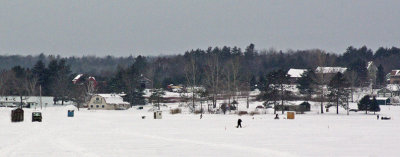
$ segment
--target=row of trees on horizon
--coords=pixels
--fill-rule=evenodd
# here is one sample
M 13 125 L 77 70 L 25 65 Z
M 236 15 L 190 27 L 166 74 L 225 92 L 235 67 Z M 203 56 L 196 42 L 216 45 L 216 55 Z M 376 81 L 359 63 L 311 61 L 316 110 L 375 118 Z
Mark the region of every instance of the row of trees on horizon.
M 127 94 L 126 100 L 134 104 L 143 104 L 143 88 L 140 84 L 140 77 L 144 76 L 152 80 L 153 88 L 165 88 L 170 84 L 189 86 L 204 86 L 214 103 L 218 94 L 233 95 L 239 91 L 248 91 L 256 86 L 264 88 L 269 81 L 268 75 L 279 70 L 286 73 L 289 68 L 314 69 L 318 66 L 334 66 L 347 67 L 355 79 L 347 80 L 354 86 L 362 86 L 370 80 L 367 74 L 367 62 L 372 61 L 379 67 L 377 77 L 374 83 L 381 85 L 385 84 L 384 77 L 391 69 L 400 69 L 400 49 L 395 47 L 389 48 L 380 48 L 374 52 L 366 47 L 356 48 L 350 47 L 342 54 L 327 53 L 319 49 L 291 51 L 259 50 L 255 49 L 255 45 L 251 44 L 243 50 L 237 47 L 211 47 L 204 50 L 200 49 L 187 51 L 183 54 L 166 56 L 150 57 L 152 56 L 122 57 L 115 58 L 111 56 L 103 57 L 88 56 L 84 57 L 60 57 L 40 55 L 36 56 L 0 56 L 0 69 L 3 69 L 0 76 L 0 85 L 8 88 L 0 88 L 0 95 L 39 95 L 38 87 L 42 87 L 42 95 L 53 96 L 58 100 L 73 100 L 78 101 L 79 93 L 88 93 L 87 84 L 79 87 L 71 83 L 72 79 L 78 74 L 82 73 L 88 76 L 94 76 L 99 83 L 94 93 L 118 93 L 123 92 Z

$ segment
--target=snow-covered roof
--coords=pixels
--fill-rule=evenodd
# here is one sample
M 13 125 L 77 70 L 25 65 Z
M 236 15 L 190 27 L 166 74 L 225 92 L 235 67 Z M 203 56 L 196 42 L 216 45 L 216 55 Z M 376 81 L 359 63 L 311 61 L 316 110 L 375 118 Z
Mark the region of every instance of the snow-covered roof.
M 339 73 L 337 72 L 344 73 L 347 69 L 348 68 L 341 67 L 317 67 L 316 72 L 317 73 Z
M 377 101 L 378 100 L 386 100 L 390 98 L 385 97 L 375 97 Z M 372 100 L 373 98 L 374 97 L 369 98 Z
M 295 77 L 298 78 L 296 77 L 301 77 L 302 74 L 308 70 L 306 69 L 290 69 L 288 72 L 288 73 L 290 76 L 291 77 Z
M 96 94 L 104 98 L 107 104 L 130 104 L 127 102 L 123 101 L 123 98 L 118 94 Z
M 400 70 L 392 70 L 390 74 L 392 76 L 400 76 Z
M 391 91 L 399 91 L 400 89 L 400 85 L 396 84 L 389 84 L 386 86 L 386 90 L 387 89 Z
M 303 103 L 304 102 L 306 101 L 285 101 L 285 105 L 299 105 Z
M 90 76 L 88 79 L 91 80 L 96 81 L 95 77 Z
M 192 95 L 192 93 L 191 92 L 185 93 L 181 93 L 166 91 L 164 91 L 165 94 L 161 97 L 166 98 L 182 98 L 182 96 L 184 96 L 191 97 Z M 144 95 L 143 95 L 145 98 L 149 98 L 152 94 L 152 90 L 149 89 L 145 89 L 144 91 Z
M 83 76 L 83 74 L 79 74 L 72 80 L 74 84 Z

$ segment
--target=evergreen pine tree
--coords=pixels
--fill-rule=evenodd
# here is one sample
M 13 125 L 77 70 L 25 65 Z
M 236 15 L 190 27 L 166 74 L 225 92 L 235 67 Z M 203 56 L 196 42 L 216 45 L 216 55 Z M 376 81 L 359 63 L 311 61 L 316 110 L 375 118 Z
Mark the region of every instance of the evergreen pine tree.
M 349 65 L 349 70 L 354 71 L 357 73 L 357 77 L 358 79 L 359 85 L 363 85 L 361 84 L 364 83 L 368 81 L 367 78 L 368 71 L 366 66 L 366 62 L 364 60 L 360 59 L 359 59 L 355 61 Z
M 56 95 L 55 94 L 54 88 L 55 90 L 57 87 L 56 85 L 52 85 L 56 83 L 57 76 L 58 70 L 58 61 L 54 59 L 49 62 L 48 67 L 46 70 L 46 75 L 47 77 L 46 84 L 43 89 L 48 95 L 52 96 Z
M 376 80 L 377 84 L 381 86 L 385 84 L 385 74 L 383 66 L 380 64 L 378 67 L 377 76 Z
M 358 110 L 362 111 L 366 111 L 366 114 L 371 103 L 370 97 L 369 95 L 365 95 L 360 101 L 358 104 Z
M 257 88 L 260 90 L 266 90 L 264 89 L 266 84 L 266 83 L 268 80 L 267 81 L 263 74 L 260 74 L 258 83 Z
M 302 74 L 300 78 L 297 81 L 298 84 L 297 87 L 299 89 L 301 94 L 305 94 L 309 97 L 307 98 L 310 99 L 312 94 L 316 91 L 314 90 L 315 80 L 315 74 L 313 70 L 309 70 Z
M 281 100 L 282 114 L 284 114 L 284 101 L 287 97 L 289 93 L 287 90 L 285 85 L 289 82 L 289 80 L 290 76 L 285 71 L 281 70 L 276 70 L 278 71 L 273 71 L 268 74 L 266 78 L 266 85 L 264 86 L 263 95 L 264 100 L 267 100 L 267 103 L 269 100 L 273 100 L 275 103 L 277 99 L 280 99 Z M 275 109 L 278 107 L 276 106 L 275 106 Z M 275 115 L 276 109 L 274 112 Z
M 380 107 L 376 99 L 376 97 L 373 97 L 373 98 L 370 105 L 369 110 L 369 111 L 373 111 L 375 115 L 375 112 L 379 112 L 380 111 Z
M 276 71 L 273 71 L 267 74 L 265 82 L 266 82 L 265 85 L 261 86 L 262 92 L 260 96 L 263 99 L 261 100 L 265 100 L 265 101 L 264 105 L 267 106 L 272 100 L 274 103 L 274 114 L 276 114 L 276 108 L 277 110 L 276 101 L 278 100 L 279 90 L 277 85 L 275 85 L 276 79 L 275 74 L 276 76 Z
M 257 84 L 256 77 L 254 75 L 251 77 L 250 84 L 250 89 L 253 90 L 257 87 L 255 85 Z
M 46 68 L 44 63 L 40 60 L 38 61 L 37 61 L 32 70 L 34 76 L 38 78 L 38 80 L 37 84 L 42 86 L 43 89 L 46 83 L 47 78 L 46 73 Z
M 160 109 L 160 102 L 161 102 L 163 98 L 163 94 L 164 96 L 165 94 L 164 90 L 160 88 L 161 89 L 153 89 L 153 91 L 150 97 L 150 101 L 154 103 L 156 103 L 156 104 L 158 108 L 159 111 Z
M 120 67 L 117 73 L 116 77 L 110 80 L 111 90 L 114 91 L 122 92 L 126 93 L 125 101 L 126 99 L 132 105 L 144 105 L 145 103 L 145 98 L 143 97 L 144 93 L 144 87 L 141 86 L 141 79 L 143 70 L 147 64 L 145 58 L 141 56 L 138 56 L 135 60 L 135 62 L 126 70 Z
M 331 80 L 328 85 L 328 88 L 330 92 L 330 97 L 336 101 L 336 104 L 337 114 L 339 114 L 338 109 L 339 111 L 339 103 L 342 98 L 349 96 L 346 94 L 348 94 L 347 90 L 344 88 L 347 88 L 349 84 L 348 82 L 342 73 L 338 72 Z

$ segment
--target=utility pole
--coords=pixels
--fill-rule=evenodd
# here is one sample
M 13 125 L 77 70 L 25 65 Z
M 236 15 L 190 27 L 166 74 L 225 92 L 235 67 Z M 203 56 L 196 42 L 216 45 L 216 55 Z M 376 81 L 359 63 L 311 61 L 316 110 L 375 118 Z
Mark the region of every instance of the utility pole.
M 283 87 L 283 83 L 281 86 L 281 101 L 282 105 L 281 103 L 282 109 L 282 116 L 284 113 L 284 107 L 285 109 L 284 105 L 283 94 L 284 94 Z
M 346 100 L 347 100 L 347 115 L 349 115 L 349 101 L 348 96 Z
M 42 89 L 40 84 L 39 88 L 40 94 L 40 101 L 41 111 L 42 109 Z
M 202 119 L 203 113 L 202 100 L 200 100 L 201 108 L 200 113 L 201 111 L 200 119 Z

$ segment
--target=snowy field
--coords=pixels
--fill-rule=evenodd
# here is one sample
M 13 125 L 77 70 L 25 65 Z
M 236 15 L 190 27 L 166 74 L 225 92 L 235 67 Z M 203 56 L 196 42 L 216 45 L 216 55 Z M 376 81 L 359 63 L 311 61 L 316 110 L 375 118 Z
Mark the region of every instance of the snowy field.
M 400 152 L 397 143 L 400 139 L 400 107 L 394 106 L 381 106 L 381 115 L 391 116 L 392 120 L 385 121 L 376 119 L 376 115 L 366 115 L 362 112 L 352 113 L 348 117 L 343 110 L 340 115 L 336 115 L 334 110 L 322 115 L 314 111 L 301 115 L 296 115 L 295 121 L 284 119 L 282 114 L 280 120 L 273 120 L 274 114 L 265 114 L 253 116 L 246 115 L 242 116 L 234 115 L 215 115 L 205 114 L 201 120 L 198 115 L 188 114 L 180 114 L 172 115 L 165 111 L 162 119 L 152 119 L 152 113 L 147 111 L 148 107 L 141 111 L 134 108 L 124 111 L 97 111 L 83 110 L 75 112 L 75 117 L 67 118 L 67 109 L 63 107 L 56 107 L 43 109 L 43 123 L 31 122 L 31 109 L 25 109 L 25 122 L 15 123 L 10 122 L 10 108 L 0 108 L 0 157 L 106 157 L 139 156 L 234 156 L 242 157 L 247 156 L 385 156 L 399 156 Z M 242 118 L 244 128 L 238 129 L 234 127 L 238 118 Z M 141 116 L 146 116 L 146 119 L 141 119 Z M 319 107 L 313 106 L 315 110 Z

